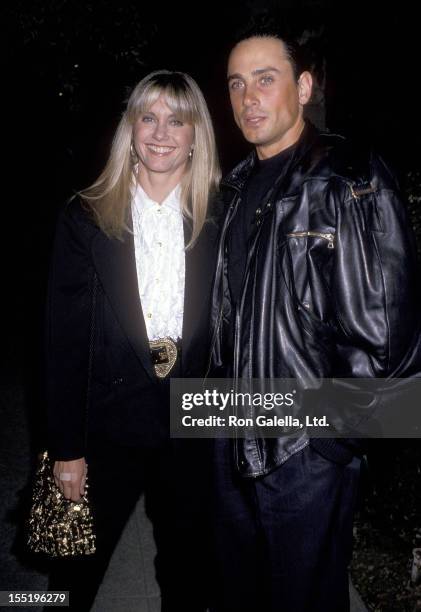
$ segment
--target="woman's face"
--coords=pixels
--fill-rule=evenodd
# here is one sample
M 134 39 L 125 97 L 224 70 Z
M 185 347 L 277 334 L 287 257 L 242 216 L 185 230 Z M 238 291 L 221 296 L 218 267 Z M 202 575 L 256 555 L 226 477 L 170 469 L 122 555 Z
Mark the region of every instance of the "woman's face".
M 179 174 L 181 178 L 185 171 L 194 140 L 194 127 L 190 124 L 184 123 L 172 113 L 165 100 L 165 96 L 161 94 L 154 104 L 140 116 L 134 127 L 133 134 L 133 142 L 140 162 L 148 172 L 170 175 Z

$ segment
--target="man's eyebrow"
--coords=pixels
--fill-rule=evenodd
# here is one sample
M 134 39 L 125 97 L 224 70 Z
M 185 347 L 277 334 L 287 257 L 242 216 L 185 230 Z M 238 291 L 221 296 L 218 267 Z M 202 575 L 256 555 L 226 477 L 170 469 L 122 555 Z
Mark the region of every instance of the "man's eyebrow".
M 280 73 L 279 69 L 272 66 L 267 66 L 267 67 L 256 69 L 251 72 L 252 76 L 257 76 L 264 73 L 269 72 L 275 72 Z M 243 76 L 239 73 L 233 73 L 235 74 L 228 75 L 227 79 L 228 81 L 239 78 L 243 78 Z
M 252 75 L 255 76 L 256 76 L 263 73 L 270 72 L 280 72 L 280 70 L 276 68 L 271 66 L 267 66 L 267 67 L 261 69 L 257 69 L 253 71 L 252 70 Z
M 242 75 L 238 73 L 233 73 L 235 74 L 228 75 L 227 78 L 228 83 L 230 80 L 237 79 L 241 79 L 242 77 Z

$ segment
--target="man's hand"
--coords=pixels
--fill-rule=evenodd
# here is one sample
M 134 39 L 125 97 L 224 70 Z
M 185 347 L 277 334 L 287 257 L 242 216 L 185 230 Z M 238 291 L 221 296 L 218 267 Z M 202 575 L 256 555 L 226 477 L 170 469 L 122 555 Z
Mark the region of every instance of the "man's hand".
M 55 483 L 66 499 L 69 499 L 75 502 L 79 501 L 83 495 L 85 490 L 87 467 L 84 456 L 79 459 L 67 461 L 55 461 L 53 471 Z

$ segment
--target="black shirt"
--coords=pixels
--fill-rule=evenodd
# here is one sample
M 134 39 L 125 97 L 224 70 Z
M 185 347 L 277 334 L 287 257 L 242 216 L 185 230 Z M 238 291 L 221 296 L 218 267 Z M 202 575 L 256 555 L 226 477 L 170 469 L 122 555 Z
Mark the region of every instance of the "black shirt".
M 294 144 L 276 155 L 264 160 L 258 160 L 243 190 L 242 197 L 235 216 L 232 221 L 227 239 L 228 255 L 228 281 L 234 308 L 240 298 L 247 259 L 249 241 L 256 228 L 256 211 L 262 204 L 277 178 L 284 172 L 292 158 L 296 145 Z

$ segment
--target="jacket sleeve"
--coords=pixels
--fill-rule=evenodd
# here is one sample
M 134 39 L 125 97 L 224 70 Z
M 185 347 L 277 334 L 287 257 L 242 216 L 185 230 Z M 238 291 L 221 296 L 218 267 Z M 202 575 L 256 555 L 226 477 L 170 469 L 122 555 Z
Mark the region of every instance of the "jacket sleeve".
M 337 216 L 335 261 L 331 289 L 340 339 L 337 347 L 346 362 L 349 354 L 347 376 L 372 376 L 376 377 L 405 376 L 412 374 L 411 369 L 420 365 L 414 362 L 414 346 L 418 343 L 419 313 L 416 285 L 417 268 L 415 242 L 405 207 L 393 177 L 381 159 L 372 155 L 368 181 L 341 181 L 340 194 L 335 207 Z M 351 344 L 353 351 L 346 351 Z
M 45 363 L 49 452 L 53 458 L 60 460 L 69 460 L 85 456 L 85 446 L 86 410 L 90 331 L 93 272 L 87 226 L 81 206 L 78 201 L 72 201 L 63 211 L 59 217 L 54 244 L 50 272 L 46 316 Z

